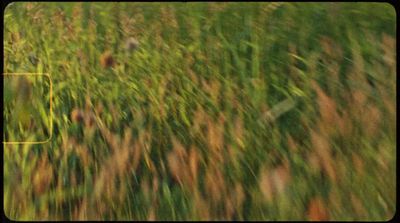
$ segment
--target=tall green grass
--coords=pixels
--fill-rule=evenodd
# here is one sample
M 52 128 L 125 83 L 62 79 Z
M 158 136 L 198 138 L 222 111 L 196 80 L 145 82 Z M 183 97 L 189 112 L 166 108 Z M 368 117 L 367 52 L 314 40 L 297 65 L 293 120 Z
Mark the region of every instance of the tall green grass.
M 384 3 L 84 3 L 12 3 L 5 9 L 4 36 L 4 73 L 23 72 L 50 73 L 53 84 L 53 138 L 44 145 L 4 145 L 4 211 L 9 218 L 19 220 L 147 220 L 389 220 L 395 213 L 395 150 L 396 144 L 395 91 L 396 87 L 395 30 L 396 15 L 393 7 Z M 141 42 L 137 51 L 129 52 L 124 47 L 129 36 Z M 107 67 L 102 60 L 108 50 L 114 63 Z M 30 129 L 31 138 L 39 138 L 38 134 Z M 3 117 L 11 113 L 13 108 L 6 108 Z M 28 56 L 39 61 L 32 64 Z

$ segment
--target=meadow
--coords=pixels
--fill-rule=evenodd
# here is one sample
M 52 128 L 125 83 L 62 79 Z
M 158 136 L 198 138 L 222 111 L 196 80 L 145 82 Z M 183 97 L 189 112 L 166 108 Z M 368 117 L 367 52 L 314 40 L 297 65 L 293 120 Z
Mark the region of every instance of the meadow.
M 152 3 L 26 3 L 9 3 L 4 13 L 4 73 L 48 73 L 52 83 L 52 97 L 47 81 L 31 81 L 32 87 L 11 83 L 3 77 L 5 90 L 3 116 L 3 139 L 38 141 L 51 137 L 48 142 L 36 144 L 3 144 L 3 161 L 4 213 L 12 220 L 366 220 L 370 221 L 389 220 L 394 216 L 396 207 L 396 13 L 393 6 L 386 3 Z M 28 113 L 34 112 L 37 125 L 24 125 L 20 123 Z M 34 99 L 16 104 L 13 99 L 35 91 Z

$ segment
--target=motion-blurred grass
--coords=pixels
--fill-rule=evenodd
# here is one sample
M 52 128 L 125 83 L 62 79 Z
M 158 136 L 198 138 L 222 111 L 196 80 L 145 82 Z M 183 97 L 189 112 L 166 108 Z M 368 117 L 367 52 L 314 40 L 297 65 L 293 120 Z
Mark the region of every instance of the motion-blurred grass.
M 37 142 L 45 142 L 51 137 L 50 133 L 51 129 L 50 116 L 51 116 L 50 109 L 50 81 L 48 77 L 44 75 L 20 74 L 5 74 L 4 79 L 4 100 L 5 106 L 3 128 L 3 140 L 7 143 L 20 142 L 31 143 L 28 138 L 27 135 L 34 133 L 36 138 L 39 138 Z
M 147 220 L 389 220 L 395 213 L 396 109 L 395 10 L 387 3 L 12 3 L 5 9 L 4 36 L 4 73 L 50 73 L 53 84 L 53 136 L 48 144 L 36 145 L 4 145 L 4 211 L 9 218 L 19 220 Z M 137 50 L 126 49 L 126 41 L 133 36 L 140 44 Z M 32 141 L 42 139 L 43 135 L 26 129 Z M 5 107 L 3 117 L 15 112 Z M 7 132 L 10 138 L 15 130 Z

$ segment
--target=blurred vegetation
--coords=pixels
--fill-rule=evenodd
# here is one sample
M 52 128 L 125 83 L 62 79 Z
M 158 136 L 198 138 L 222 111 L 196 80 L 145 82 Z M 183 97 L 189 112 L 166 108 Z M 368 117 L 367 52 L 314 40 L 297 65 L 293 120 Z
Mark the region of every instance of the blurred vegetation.
M 395 213 L 396 111 L 396 46 L 395 35 L 396 15 L 393 7 L 384 3 L 48 3 L 11 3 L 4 12 L 4 73 L 34 72 L 50 74 L 53 84 L 53 136 L 48 143 L 40 145 L 4 145 L 4 205 L 6 216 L 16 220 L 313 220 L 389 220 Z M 43 139 L 43 133 L 27 128 L 25 136 L 33 141 Z M 32 101 L 36 107 L 46 106 L 47 100 Z M 8 137 L 15 138 L 17 129 L 6 129 Z M 3 118 L 15 111 L 6 104 Z
M 48 76 L 27 74 L 6 74 L 4 77 L 4 99 L 5 107 L 3 129 L 4 127 L 3 138 L 4 142 L 32 142 L 27 139 L 26 135 L 30 133 L 35 133 L 35 138 L 39 138 L 39 142 L 45 142 L 51 137 L 50 132 L 51 131 L 50 120 L 51 116 L 50 111 L 50 82 Z

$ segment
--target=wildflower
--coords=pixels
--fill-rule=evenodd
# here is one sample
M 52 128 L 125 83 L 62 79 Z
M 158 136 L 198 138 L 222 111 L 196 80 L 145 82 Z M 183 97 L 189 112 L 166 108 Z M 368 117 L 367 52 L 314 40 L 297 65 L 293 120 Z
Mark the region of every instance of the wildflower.
M 125 44 L 125 48 L 128 52 L 132 52 L 138 49 L 139 45 L 139 44 L 138 40 L 132 37 L 131 37 L 127 39 Z
M 324 202 L 323 202 L 322 198 L 318 197 L 315 197 L 314 199 L 313 197 L 309 203 L 307 214 L 309 220 L 312 221 L 319 221 L 328 220 L 329 218 L 328 212 L 325 208 Z
M 115 62 L 110 51 L 106 51 L 101 55 L 100 59 L 100 63 L 103 68 L 108 68 L 114 66 Z
M 84 120 L 84 113 L 83 111 L 78 109 L 74 109 L 71 113 L 71 120 L 75 123 L 82 123 Z

